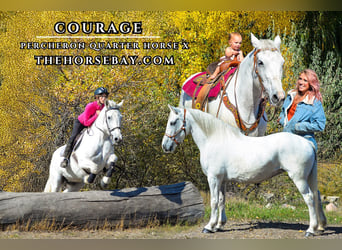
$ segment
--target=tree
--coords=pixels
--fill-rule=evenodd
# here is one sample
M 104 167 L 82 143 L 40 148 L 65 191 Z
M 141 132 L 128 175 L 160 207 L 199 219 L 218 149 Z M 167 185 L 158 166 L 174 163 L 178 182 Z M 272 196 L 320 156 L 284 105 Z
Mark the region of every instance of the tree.
M 202 190 L 207 188 L 206 179 L 199 166 L 198 151 L 190 136 L 178 149 L 175 154 L 169 155 L 164 154 L 160 146 L 169 112 L 167 104 L 177 105 L 181 86 L 184 80 L 194 73 L 205 70 L 206 66 L 220 57 L 227 45 L 229 32 L 236 31 L 242 33 L 244 40 L 242 49 L 246 53 L 252 50 L 249 38 L 251 32 L 260 38 L 273 38 L 278 34 L 282 36 L 282 53 L 285 59 L 284 86 L 290 88 L 296 77 L 295 72 L 302 63 L 304 55 L 296 52 L 304 51 L 308 43 L 298 43 L 297 36 L 293 27 L 302 21 L 305 16 L 303 12 L 271 11 L 262 12 L 236 11 L 175 11 L 128 11 L 102 12 L 88 11 L 84 12 L 72 11 L 59 12 L 45 11 L 38 12 L 27 11 L 7 12 L 0 17 L 2 36 L 0 46 L 0 70 L 1 74 L 0 101 L 0 187 L 7 191 L 42 191 L 47 178 L 49 162 L 53 151 L 65 143 L 70 134 L 74 118 L 83 111 L 86 104 L 93 100 L 93 91 L 100 86 L 108 87 L 111 99 L 118 101 L 125 100 L 122 112 L 124 143 L 121 147 L 116 147 L 116 152 L 119 157 L 118 166 L 111 188 L 121 188 L 131 186 L 160 185 L 189 180 Z M 141 21 L 143 25 L 143 38 L 113 38 L 109 39 L 89 37 L 83 38 L 66 32 L 71 38 L 53 38 L 51 42 L 86 43 L 86 47 L 75 49 L 20 49 L 20 42 L 38 42 L 47 41 L 36 36 L 55 36 L 54 26 L 56 22 L 79 22 L 96 20 L 108 25 L 113 19 L 115 23 Z M 37 65 L 34 56 L 38 55 L 94 57 L 113 56 L 119 58 L 136 56 L 140 59 L 159 60 L 167 58 L 174 63 L 170 65 L 154 63 L 130 65 L 55 65 L 51 66 Z M 113 48 L 113 42 L 139 43 L 139 49 L 132 49 L 125 46 L 119 49 Z M 91 43 L 97 47 L 101 41 L 110 47 L 106 49 L 95 49 L 87 46 Z M 144 43 L 155 46 L 159 48 L 144 49 Z M 161 45 L 168 45 L 172 47 L 161 49 Z M 95 184 L 86 188 L 98 188 Z

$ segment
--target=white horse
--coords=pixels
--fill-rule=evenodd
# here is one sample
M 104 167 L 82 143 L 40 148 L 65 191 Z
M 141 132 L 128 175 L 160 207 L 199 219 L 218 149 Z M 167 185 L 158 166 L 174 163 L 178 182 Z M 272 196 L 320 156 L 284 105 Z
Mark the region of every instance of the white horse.
M 70 162 L 69 166 L 65 168 L 61 168 L 60 165 L 63 159 L 63 154 L 65 147 L 65 145 L 57 149 L 53 154 L 50 165 L 49 177 L 45 187 L 44 192 L 58 192 L 62 190 L 63 183 L 66 182 L 66 188 L 63 192 L 73 192 L 78 191 L 83 187 L 84 183 L 89 183 L 93 182 L 95 177 L 100 171 L 105 170 L 107 174 L 102 178 L 101 185 L 104 187 L 109 184 L 113 169 L 117 160 L 117 157 L 114 153 L 114 145 L 120 144 L 122 140 L 121 129 L 121 121 L 122 117 L 119 109 L 121 108 L 123 101 L 118 104 L 110 100 L 106 100 L 104 107 L 95 121 L 84 133 L 84 136 L 73 152 L 70 157 Z
M 250 52 L 240 64 L 229 82 L 228 86 L 224 92 L 222 90 L 218 97 L 207 104 L 205 111 L 214 115 L 233 126 L 238 127 L 236 120 L 239 119 L 240 124 L 245 127 L 244 133 L 251 136 L 264 136 L 267 124 L 266 119 L 266 113 L 262 110 L 262 98 L 267 97 L 271 105 L 276 106 L 280 106 L 285 98 L 285 94 L 282 85 L 283 68 L 284 60 L 280 52 L 281 39 L 278 35 L 274 40 L 259 40 L 251 33 L 251 40 L 254 50 Z M 182 87 L 179 105 L 179 107 L 192 108 L 192 97 L 185 93 Z M 220 104 L 222 95 L 228 97 L 229 103 L 236 107 L 236 117 L 232 112 L 226 108 L 225 104 Z M 185 81 L 184 85 L 195 75 L 193 75 Z
M 182 143 L 187 134 L 191 134 L 200 151 L 200 161 L 202 169 L 207 178 L 209 184 L 211 200 L 211 214 L 209 223 L 203 229 L 204 233 L 220 231 L 227 220 L 225 212 L 225 182 L 232 181 L 247 183 L 257 183 L 270 178 L 282 172 L 286 171 L 298 189 L 309 209 L 310 225 L 306 232 L 306 237 L 322 231 L 326 225 L 326 218 L 323 211 L 317 187 L 317 162 L 314 148 L 309 141 L 304 138 L 294 134 L 283 132 L 261 137 L 251 137 L 243 135 L 238 129 L 202 111 L 191 109 L 176 108 L 170 106 L 171 110 L 162 142 L 162 147 L 165 152 L 173 152 L 177 144 Z

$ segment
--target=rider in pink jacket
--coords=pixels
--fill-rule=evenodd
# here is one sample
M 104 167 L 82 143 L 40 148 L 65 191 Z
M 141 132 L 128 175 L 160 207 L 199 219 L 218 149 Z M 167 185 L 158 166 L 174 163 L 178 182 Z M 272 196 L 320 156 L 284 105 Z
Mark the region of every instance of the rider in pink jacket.
M 61 161 L 61 166 L 62 168 L 66 168 L 68 166 L 69 160 L 71 154 L 74 141 L 78 134 L 85 128 L 91 126 L 98 116 L 98 115 L 103 108 L 104 106 L 105 101 L 109 94 L 109 93 L 106 88 L 102 87 L 95 89 L 94 95 L 96 100 L 86 105 L 86 107 L 83 113 L 78 116 L 78 119 L 75 119 L 73 127 L 72 133 L 69 139 L 63 154 L 64 158 L 62 162 Z

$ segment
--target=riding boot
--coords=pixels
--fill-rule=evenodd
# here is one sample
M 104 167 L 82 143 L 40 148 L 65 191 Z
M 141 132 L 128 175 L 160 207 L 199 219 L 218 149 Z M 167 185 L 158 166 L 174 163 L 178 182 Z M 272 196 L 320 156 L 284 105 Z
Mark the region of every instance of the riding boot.
M 67 167 L 69 163 L 69 159 L 72 152 L 72 148 L 74 143 L 74 141 L 77 136 L 82 130 L 82 129 L 86 127 L 82 124 L 80 122 L 78 119 L 75 119 L 72 132 L 70 137 L 67 143 L 64 153 L 64 158 L 62 162 L 61 161 L 61 166 L 62 168 L 66 168 Z
M 64 155 L 63 153 L 64 158 L 63 161 L 62 161 L 60 166 L 63 168 L 66 168 L 67 167 L 69 163 L 69 159 L 71 154 L 72 148 L 72 141 L 71 143 L 69 142 L 68 142 L 64 151 Z

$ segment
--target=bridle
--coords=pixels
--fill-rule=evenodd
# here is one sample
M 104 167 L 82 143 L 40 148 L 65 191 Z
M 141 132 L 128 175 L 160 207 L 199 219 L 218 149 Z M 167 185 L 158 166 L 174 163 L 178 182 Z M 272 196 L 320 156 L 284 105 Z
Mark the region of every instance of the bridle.
M 172 140 L 178 145 L 181 144 L 177 141 L 176 137 L 179 133 L 180 134 L 183 130 L 186 136 L 186 127 L 185 129 L 186 123 L 185 119 L 186 113 L 186 109 L 184 109 L 184 115 L 183 124 L 181 128 L 176 131 L 174 135 L 170 135 L 166 133 L 165 132 L 165 136 L 166 136 Z
M 111 132 L 115 130 L 116 129 L 120 129 L 121 131 L 121 126 L 117 126 L 113 128 L 110 128 L 106 114 L 108 114 L 106 113 L 112 110 L 118 110 L 119 112 L 119 108 L 109 108 L 105 110 L 105 116 L 106 124 L 109 134 L 108 132 L 109 136 L 111 136 Z M 95 127 L 101 131 L 102 133 L 106 134 L 105 130 L 104 132 L 100 127 L 99 128 L 95 122 Z
M 243 120 L 240 115 L 238 105 L 236 91 L 236 82 L 235 80 L 234 92 L 236 109 L 239 122 L 240 126 L 240 130 L 241 129 L 247 134 L 255 129 L 259 124 L 261 118 L 263 118 L 266 122 L 266 120 L 263 114 L 265 109 L 267 100 L 269 98 L 263 96 L 265 89 L 262 78 L 261 77 L 256 66 L 257 60 L 257 55 L 260 51 L 264 51 L 268 50 L 273 51 L 278 51 L 278 49 L 274 48 L 267 48 L 263 49 L 259 49 L 255 50 L 253 54 L 254 58 L 253 66 L 253 70 L 256 74 L 258 78 L 261 88 L 261 93 L 259 107 L 259 111 L 257 115 L 256 119 L 253 123 L 249 123 Z M 252 126 L 249 128 L 246 127 L 245 124 Z
M 278 49 L 274 48 L 267 48 L 263 49 L 259 49 L 255 50 L 254 54 L 253 52 L 254 58 L 253 69 L 258 77 L 261 87 L 262 91 L 260 92 L 263 93 L 265 89 L 263 82 L 263 81 L 260 76 L 257 68 L 256 67 L 257 55 L 260 51 L 264 51 L 268 50 L 273 51 L 278 51 Z

